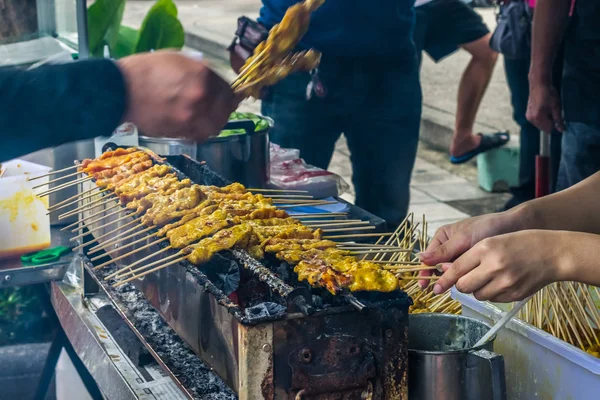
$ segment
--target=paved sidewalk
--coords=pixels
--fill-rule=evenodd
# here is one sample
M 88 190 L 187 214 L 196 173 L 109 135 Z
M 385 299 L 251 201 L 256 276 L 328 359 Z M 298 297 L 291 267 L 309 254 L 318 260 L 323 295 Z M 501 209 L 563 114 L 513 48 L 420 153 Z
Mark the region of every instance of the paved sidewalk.
M 476 185 L 476 170 L 473 165 L 454 167 L 448 162 L 446 153 L 432 150 L 431 144 L 420 143 L 419 154 L 413 173 L 410 210 L 418 215 L 425 214 L 430 224 L 430 235 L 440 226 L 475 214 L 494 211 L 506 201 L 507 195 L 486 193 Z M 186 46 L 204 52 L 206 58 L 224 78 L 232 81 L 235 75 L 228 64 L 225 49 L 230 42 L 239 16 L 256 17 L 261 4 L 260 0 L 178 0 L 179 16 L 186 31 Z M 421 137 L 432 129 L 436 130 L 433 140 L 437 140 L 435 135 L 442 137 L 446 140 L 453 124 L 455 100 L 459 77 L 468 60 L 468 54 L 459 53 L 437 65 L 426 58 L 423 65 L 422 78 L 425 102 Z M 511 124 L 510 111 L 506 111 L 509 118 L 504 118 L 502 108 L 505 104 L 510 109 L 507 90 L 503 78 L 503 70 L 500 62 L 480 113 L 481 119 L 490 122 L 479 126 L 483 129 L 498 129 Z M 342 137 L 338 142 L 329 170 L 338 174 L 351 185 L 349 192 L 341 196 L 350 201 L 354 201 L 354 189 L 351 183 L 351 168 L 346 140 Z M 128 1 L 123 23 L 138 28 L 143 18 L 153 1 L 130 1 Z M 245 111 L 260 112 L 260 102 L 251 100 L 241 104 Z M 455 78 L 449 79 L 449 70 L 455 72 Z M 487 13 L 492 10 L 483 10 Z

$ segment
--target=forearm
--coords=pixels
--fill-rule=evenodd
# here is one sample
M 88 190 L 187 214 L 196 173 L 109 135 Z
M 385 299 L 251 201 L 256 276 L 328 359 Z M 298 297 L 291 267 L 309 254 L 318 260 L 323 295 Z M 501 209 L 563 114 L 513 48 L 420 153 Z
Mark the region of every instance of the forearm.
M 0 132 L 3 142 L 0 152 L 0 161 L 9 159 L 41 149 L 62 144 L 71 141 L 91 138 L 102 135 L 109 135 L 119 124 L 125 111 L 126 103 L 125 85 L 119 68 L 109 60 L 94 60 L 61 65 L 46 66 L 31 71 L 7 70 L 0 72 Z
M 600 235 L 575 232 L 565 232 L 563 237 L 564 241 L 562 254 L 558 263 L 559 272 L 558 277 L 561 281 L 574 281 L 600 287 Z
M 532 38 L 532 52 L 529 77 L 530 85 L 543 84 L 552 85 L 552 70 L 557 52 L 560 46 L 567 25 L 571 2 L 570 0 L 537 0 L 533 19 Z
M 600 234 L 600 172 L 574 186 L 563 191 L 538 199 L 527 202 L 506 213 L 507 218 L 512 220 L 518 230 L 529 229 L 541 229 L 575 231 Z

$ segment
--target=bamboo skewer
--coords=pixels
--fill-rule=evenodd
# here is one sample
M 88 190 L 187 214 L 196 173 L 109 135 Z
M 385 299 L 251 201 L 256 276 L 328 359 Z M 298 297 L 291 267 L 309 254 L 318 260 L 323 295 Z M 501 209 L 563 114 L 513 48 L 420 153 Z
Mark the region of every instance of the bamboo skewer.
M 46 183 L 42 184 L 32 187 L 32 190 L 54 183 L 64 179 L 78 175 L 84 172 L 82 172 L 77 171 L 79 172 L 77 172 L 60 177 L 56 178 L 57 179 L 50 180 Z
M 297 199 L 299 200 L 293 199 L 273 199 L 273 203 L 276 204 L 291 205 L 296 204 L 300 205 L 321 204 L 325 203 L 326 204 L 333 204 L 337 203 L 333 201 L 317 200 L 311 200 Z
M 90 229 L 88 226 L 88 230 L 91 232 L 101 229 L 116 223 L 124 220 L 127 219 L 131 218 L 131 214 L 126 214 L 114 220 L 108 222 L 104 224 L 97 227 Z M 70 231 L 74 233 L 78 231 L 79 231 L 80 227 L 77 227 L 73 229 Z M 142 216 L 135 219 L 135 221 L 141 221 Z
M 59 191 L 68 187 L 94 179 L 94 177 L 92 176 L 86 176 L 86 177 L 75 180 L 59 186 L 53 188 L 39 194 L 36 195 L 39 197 L 43 197 L 48 195 Z
M 125 231 L 118 236 L 120 237 L 116 237 L 106 242 L 97 245 L 91 248 L 87 255 L 94 254 L 110 246 L 115 244 L 129 239 L 149 231 L 156 228 L 155 226 L 151 226 L 136 232 L 135 230 L 143 226 L 144 225 L 139 225 Z M 126 234 L 130 234 L 129 235 L 122 237 L 121 236 Z
M 268 189 L 250 188 L 245 189 L 250 192 L 257 192 L 278 193 L 309 193 L 308 191 L 304 190 L 295 190 L 275 189 Z
M 360 222 L 352 221 L 331 222 L 327 222 L 315 223 L 309 224 L 305 222 L 303 225 L 314 228 L 321 228 L 336 227 L 350 225 L 369 225 L 369 221 L 358 221 Z
M 357 234 L 339 235 L 323 236 L 323 239 L 338 239 L 353 238 L 368 237 L 372 237 L 389 236 L 393 234 L 389 233 L 374 233 L 372 234 L 367 233 L 363 234 Z
M 321 201 L 323 202 L 318 202 L 307 204 L 301 203 L 303 204 L 294 204 L 288 205 L 280 206 L 276 207 L 280 209 L 285 209 L 303 207 L 308 207 L 326 205 L 335 204 L 338 202 L 332 201 Z
M 391 253 L 404 253 L 409 251 L 411 250 L 397 248 L 399 249 L 392 250 L 394 249 L 381 249 L 365 250 L 351 251 L 351 254 L 356 255 L 368 254 Z
M 323 232 L 329 233 L 334 232 L 350 232 L 364 230 L 372 230 L 377 228 L 374 226 L 368 225 L 370 226 L 358 226 L 354 227 L 354 226 L 339 228 L 327 228 L 323 229 L 322 228 Z
M 314 214 L 308 213 L 303 214 L 299 213 L 300 214 L 293 214 L 289 216 L 293 218 L 299 220 L 306 218 L 319 218 L 317 219 L 325 218 L 346 217 L 348 213 L 342 212 L 344 213 L 312 213 Z
M 102 268 L 115 262 L 130 256 L 140 251 L 162 242 L 170 238 L 164 237 L 163 238 L 145 245 L 115 258 L 111 258 L 110 260 L 95 267 L 94 266 L 94 271 Z M 102 255 L 90 260 L 92 261 L 104 257 L 104 255 Z M 140 240 L 146 240 L 150 237 L 145 237 Z M 123 250 L 121 248 L 115 250 Z
M 137 269 L 133 270 L 132 268 L 154 257 L 159 254 L 164 253 L 172 248 L 168 246 L 155 253 L 149 255 L 135 262 L 112 273 L 104 278 L 104 280 L 108 280 L 114 277 L 120 278 L 131 275 L 132 271 L 134 273 L 139 270 L 151 267 L 157 264 L 166 260 L 171 259 L 177 256 L 181 256 L 183 254 L 180 252 L 166 257 L 149 264 L 143 266 Z M 130 271 L 126 275 L 125 273 L 126 269 Z M 187 254 L 185 257 L 187 258 Z
M 62 202 L 58 203 L 53 206 L 48 208 L 48 211 L 46 215 L 50 215 L 50 214 L 59 210 L 63 208 L 65 208 L 78 203 L 85 200 L 93 198 L 95 196 L 100 195 L 103 191 L 99 191 L 95 193 L 90 193 L 89 195 L 85 196 L 80 199 L 76 199 L 67 203 Z M 90 192 L 94 190 L 89 190 L 91 191 L 87 191 L 85 192 Z
M 45 174 L 29 178 L 26 180 L 30 181 L 38 179 L 55 174 L 68 171 L 75 168 L 79 167 L 79 165 L 73 165 L 73 166 L 50 172 Z
M 84 191 L 68 198 L 48 208 L 49 214 L 61 208 L 63 208 L 76 203 L 85 199 L 90 198 L 98 194 L 100 194 L 108 190 L 107 188 L 99 190 L 98 186 L 94 188 Z M 95 193 L 91 193 L 97 190 L 99 191 Z
M 158 236 L 158 232 L 151 234 L 124 245 L 117 248 L 112 249 L 108 250 L 106 248 L 104 249 L 106 254 L 103 254 L 90 259 L 90 261 L 95 261 L 99 259 L 104 257 L 106 255 L 112 256 L 112 254 L 116 253 L 134 245 L 147 240 L 154 237 Z M 133 253 L 136 250 L 132 250 Z
M 427 266 L 423 265 L 419 267 L 410 268 L 409 264 L 409 268 L 406 268 L 407 265 L 386 265 L 383 269 L 393 270 L 405 268 L 401 271 L 404 272 L 417 272 L 431 270 L 436 270 L 439 268 L 435 266 Z
M 426 277 L 415 276 L 411 277 L 401 277 L 398 279 L 406 281 L 415 280 L 431 280 L 429 281 L 437 280 L 441 278 L 440 276 L 430 276 Z
M 74 236 L 69 240 L 73 241 L 86 236 L 94 232 L 104 228 L 114 223 L 127 218 L 129 216 L 123 216 L 117 220 L 107 223 L 91 229 L 89 227 L 87 232 Z M 130 225 L 135 222 L 139 222 L 141 217 L 133 221 L 131 221 L 126 224 L 112 230 L 104 234 L 113 234 L 117 232 L 125 227 Z M 71 232 L 75 233 L 81 229 L 79 228 L 74 228 Z
M 314 199 L 314 197 L 309 195 L 285 195 L 281 194 L 283 195 L 270 195 L 266 196 L 266 197 L 274 199 Z
M 370 223 L 367 221 L 365 221 L 357 219 L 338 219 L 326 220 L 320 219 L 316 219 L 314 220 L 304 220 L 303 219 L 302 224 L 306 225 L 309 224 L 321 224 L 342 223 L 357 222 L 366 223 Z M 296 219 L 292 215 L 291 219 L 292 218 Z
M 422 263 L 417 261 L 414 262 L 410 261 L 401 261 L 400 264 L 402 265 L 411 266 L 415 266 L 422 265 Z M 389 265 L 390 263 L 389 261 L 379 260 L 369 260 L 369 262 L 378 264 L 382 264 Z
M 86 204 L 66 213 L 59 215 L 57 219 L 64 219 L 84 211 L 116 201 L 120 200 L 115 197 L 105 198 L 110 196 L 104 196 L 101 198 L 93 201 Z
M 110 210 L 112 210 L 118 207 L 120 210 L 118 211 L 124 211 L 127 209 L 122 208 L 120 204 L 119 205 L 118 203 L 113 206 L 107 207 L 102 210 L 88 216 L 83 217 L 78 221 L 87 221 L 87 225 L 91 224 L 93 223 L 89 220 L 95 218 L 98 216 Z M 101 219 L 106 217 L 108 215 L 104 215 Z M 77 223 L 75 223 L 71 225 L 77 225 Z M 69 226 L 69 228 L 71 227 L 73 226 Z
M 393 245 L 377 244 L 360 243 L 350 242 L 338 242 L 338 246 L 341 247 L 345 247 L 353 249 L 363 248 L 368 249 L 397 249 L 401 247 Z
M 85 220 L 87 225 L 91 225 L 104 219 L 109 217 L 120 213 L 127 210 L 124 209 L 120 207 L 119 209 L 111 213 L 89 220 L 87 219 L 93 217 L 89 217 L 83 218 L 69 225 L 62 228 L 61 227 L 61 231 L 64 231 L 71 228 L 81 225 Z
M 116 288 L 136 279 L 138 279 L 152 273 L 167 267 L 178 263 L 186 259 L 188 257 L 182 257 L 180 258 L 172 261 L 144 272 L 138 275 L 133 276 L 123 281 L 121 281 L 113 285 L 113 288 Z
M 130 226 L 136 223 L 138 223 L 141 218 L 141 217 L 137 219 L 129 222 L 119 227 L 114 229 L 111 231 L 107 232 L 100 236 L 95 238 L 95 240 L 99 240 L 105 237 L 107 237 L 113 235 L 117 232 L 128 226 Z M 92 232 L 96 230 L 101 229 L 101 227 L 97 227 L 99 228 L 90 229 L 89 232 L 83 233 L 78 235 L 71 238 L 70 241 L 74 241 L 78 239 L 86 236 Z

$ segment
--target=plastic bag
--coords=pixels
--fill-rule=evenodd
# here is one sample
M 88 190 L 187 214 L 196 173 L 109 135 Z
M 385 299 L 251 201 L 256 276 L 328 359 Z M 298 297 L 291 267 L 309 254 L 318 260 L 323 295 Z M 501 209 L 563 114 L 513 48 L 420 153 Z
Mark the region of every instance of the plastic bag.
M 335 174 L 308 164 L 303 159 L 299 158 L 299 151 L 295 149 L 284 149 L 276 145 L 271 144 L 271 166 L 270 171 L 271 183 L 280 188 L 290 190 L 306 190 L 311 195 L 317 198 L 336 197 L 348 190 L 349 186 L 341 177 Z
M 270 159 L 272 164 L 281 162 L 295 160 L 300 158 L 300 151 L 296 149 L 287 149 L 283 148 L 278 145 L 271 143 L 270 146 Z

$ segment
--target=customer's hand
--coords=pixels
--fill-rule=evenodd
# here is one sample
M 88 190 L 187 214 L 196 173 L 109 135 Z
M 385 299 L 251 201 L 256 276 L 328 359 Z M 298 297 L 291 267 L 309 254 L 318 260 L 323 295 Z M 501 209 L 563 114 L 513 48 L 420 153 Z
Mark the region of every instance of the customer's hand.
M 513 211 L 508 211 L 503 213 L 491 214 L 471 218 L 452 224 L 443 226 L 438 229 L 426 250 L 419 255 L 422 262 L 428 265 L 435 265 L 441 263 L 452 262 L 474 246 L 483 239 L 501 234 L 515 231 L 519 229 L 519 216 Z M 429 283 L 426 279 L 419 282 L 424 289 Z M 420 276 L 430 276 L 432 271 L 422 271 Z
M 537 83 L 531 82 L 530 92 L 526 116 L 529 121 L 539 129 L 546 133 L 550 133 L 555 129 L 563 133 L 565 127 L 562 112 L 560 96 L 557 90 L 550 84 Z
M 571 250 L 567 244 L 581 234 L 568 231 L 526 230 L 488 238 L 481 241 L 451 264 L 443 265 L 445 272 L 434 287 L 434 292 L 441 293 L 456 285 L 457 290 L 468 294 L 472 293 L 480 301 L 489 300 L 499 302 L 510 302 L 524 299 L 550 283 L 561 280 L 565 280 L 568 276 L 570 254 Z
M 149 136 L 185 137 L 201 142 L 218 133 L 226 123 L 231 112 L 236 109 L 241 99 L 237 98 L 227 83 L 203 63 L 176 52 L 160 51 L 153 53 L 135 55 L 118 60 L 118 64 L 124 76 L 127 92 L 127 110 L 123 120 L 137 125 L 141 132 Z

